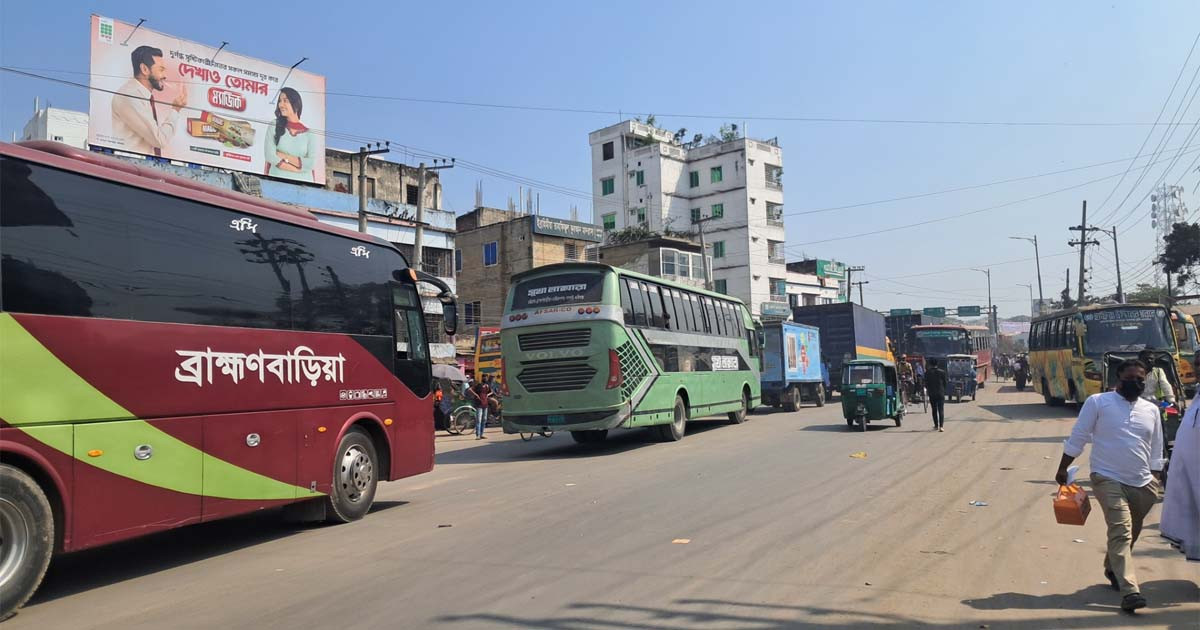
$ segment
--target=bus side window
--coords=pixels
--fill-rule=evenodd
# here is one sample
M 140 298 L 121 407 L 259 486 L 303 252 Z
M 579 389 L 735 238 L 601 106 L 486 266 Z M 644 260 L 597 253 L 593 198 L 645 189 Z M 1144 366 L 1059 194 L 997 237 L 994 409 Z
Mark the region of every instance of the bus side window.
M 648 302 L 648 313 L 650 316 L 649 326 L 655 328 L 663 328 L 664 324 L 661 297 L 656 286 L 646 283 L 642 283 L 642 287 Z
M 670 289 L 666 287 L 658 287 L 662 295 L 664 311 L 666 315 L 666 328 L 673 330 L 680 330 L 682 326 L 681 318 L 675 308 L 675 303 Z
M 699 334 L 707 334 L 708 330 L 708 324 L 703 312 L 699 296 L 693 293 L 689 293 L 688 296 L 689 303 L 692 310 L 695 330 Z
M 647 326 L 647 317 L 645 305 L 639 283 L 634 280 L 628 280 L 627 285 L 630 294 L 631 306 L 633 313 L 633 326 Z
M 706 317 L 710 323 L 710 333 L 714 335 L 722 335 L 719 319 L 716 315 L 715 308 L 713 304 L 712 299 L 706 296 L 702 296 L 701 301 Z
M 676 314 L 678 318 L 674 323 L 674 329 L 678 331 L 683 331 L 685 332 L 690 330 L 690 325 L 687 311 L 680 292 L 674 289 L 670 289 L 671 300 Z
M 1035 323 L 1031 325 L 1030 333 L 1028 339 L 1028 349 L 1032 351 L 1039 349 L 1040 345 L 1038 342 L 1038 337 L 1041 327 L 1041 323 Z
M 624 278 L 620 278 L 618 288 L 623 315 L 625 325 L 634 325 L 634 320 L 632 305 L 632 301 L 630 297 L 629 284 L 628 279 Z

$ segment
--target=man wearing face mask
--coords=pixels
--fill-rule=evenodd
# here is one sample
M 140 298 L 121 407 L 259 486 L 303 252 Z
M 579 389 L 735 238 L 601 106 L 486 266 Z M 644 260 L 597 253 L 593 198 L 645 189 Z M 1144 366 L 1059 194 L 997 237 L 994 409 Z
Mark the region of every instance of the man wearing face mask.
M 1140 593 L 1133 566 L 1132 548 L 1140 534 L 1144 520 L 1161 492 L 1161 472 L 1165 463 L 1163 455 L 1163 435 L 1157 406 L 1141 398 L 1145 385 L 1146 365 L 1131 359 L 1122 362 L 1117 369 L 1119 380 L 1116 390 L 1090 396 L 1084 404 L 1070 436 L 1064 443 L 1064 450 L 1055 479 L 1061 486 L 1066 484 L 1068 466 L 1080 455 L 1088 441 L 1092 443 L 1090 462 L 1093 491 L 1104 515 L 1108 532 L 1108 543 L 1103 573 L 1114 589 L 1122 593 L 1121 608 L 1128 612 L 1144 607 L 1147 601 Z

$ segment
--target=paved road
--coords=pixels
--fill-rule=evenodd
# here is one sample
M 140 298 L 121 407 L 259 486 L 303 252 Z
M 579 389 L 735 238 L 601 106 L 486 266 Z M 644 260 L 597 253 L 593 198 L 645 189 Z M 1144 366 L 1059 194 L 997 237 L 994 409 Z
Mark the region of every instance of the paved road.
M 376 511 L 361 522 L 337 527 L 293 527 L 266 516 L 204 525 L 62 559 L 52 570 L 38 596 L 3 628 L 474 628 L 568 630 L 727 628 L 766 630 L 801 627 L 840 628 L 1180 628 L 1200 624 L 1199 572 L 1157 537 L 1158 508 L 1138 549 L 1137 569 L 1151 606 L 1136 617 L 1121 614 L 1101 575 L 1104 526 L 1097 512 L 1084 528 L 1055 525 L 1050 505 L 1051 477 L 1072 419 L 1069 410 L 1044 408 L 1034 395 L 990 386 L 975 403 L 948 406 L 947 433 L 932 433 L 928 414 L 910 415 L 902 427 L 874 425 L 868 433 L 848 432 L 837 407 L 755 415 L 744 426 L 694 423 L 682 443 L 658 444 L 645 432 L 621 433 L 600 447 L 577 447 L 566 434 L 525 443 L 513 438 L 438 437 L 438 468 L 431 474 L 382 486 Z

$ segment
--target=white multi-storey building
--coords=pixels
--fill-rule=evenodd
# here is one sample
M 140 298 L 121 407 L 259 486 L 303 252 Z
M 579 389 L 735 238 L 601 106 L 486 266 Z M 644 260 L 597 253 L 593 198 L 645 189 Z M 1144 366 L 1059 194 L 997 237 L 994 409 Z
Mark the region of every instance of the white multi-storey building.
M 609 232 L 643 225 L 650 232 L 697 232 L 697 220 L 703 220 L 704 237 L 712 260 L 713 289 L 742 299 L 757 316 L 764 302 L 788 303 L 787 276 L 785 269 L 782 170 L 782 150 L 776 142 L 739 138 L 726 141 L 682 143 L 671 132 L 635 121 L 627 121 L 590 133 L 595 223 Z
M 41 108 L 38 100 L 35 100 L 33 116 L 25 125 L 20 138 L 21 141 L 46 140 L 61 142 L 80 149 L 87 149 L 88 123 L 89 118 L 87 113 L 50 107 Z

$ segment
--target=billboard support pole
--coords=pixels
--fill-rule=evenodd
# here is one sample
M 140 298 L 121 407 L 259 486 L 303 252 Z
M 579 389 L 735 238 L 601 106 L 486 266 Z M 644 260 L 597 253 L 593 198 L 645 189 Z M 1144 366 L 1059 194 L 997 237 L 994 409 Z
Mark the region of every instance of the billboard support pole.
M 126 38 L 121 44 L 121 46 L 127 46 L 128 41 L 146 20 L 145 18 L 140 18 L 137 24 Z
M 303 57 L 290 67 L 283 80 L 280 84 L 280 90 L 277 90 L 275 97 L 271 101 L 272 104 L 276 103 L 279 94 L 282 87 L 286 86 L 286 83 L 292 72 L 297 67 L 302 63 L 307 60 L 307 57 Z
M 367 211 L 366 178 L 365 172 L 366 168 L 366 158 L 370 155 L 385 153 L 390 152 L 390 142 L 384 144 L 383 148 L 379 148 L 379 143 L 374 143 L 375 149 L 371 149 L 371 144 L 360 148 L 359 152 L 353 155 L 358 158 L 359 167 L 358 188 L 359 203 L 358 218 L 358 231 L 361 233 L 367 233 Z

